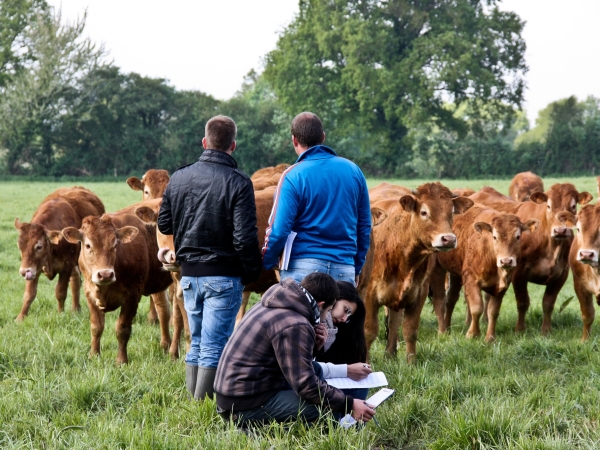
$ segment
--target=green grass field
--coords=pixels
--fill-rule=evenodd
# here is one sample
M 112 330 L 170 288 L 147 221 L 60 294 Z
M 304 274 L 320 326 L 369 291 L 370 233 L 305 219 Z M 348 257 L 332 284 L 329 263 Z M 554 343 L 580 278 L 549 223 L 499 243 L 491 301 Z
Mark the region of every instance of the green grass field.
M 404 359 L 404 349 L 401 343 L 396 360 L 383 358 L 383 330 L 373 347 L 373 368 L 384 371 L 397 394 L 377 410 L 381 429 L 371 422 L 362 430 L 345 430 L 328 426 L 327 420 L 315 428 L 272 426 L 251 437 L 239 432 L 216 416 L 214 403 L 189 401 L 184 387 L 184 361 L 171 362 L 159 347 L 159 328 L 147 324 L 148 299 L 143 297 L 128 348 L 130 365 L 115 367 L 117 345 L 113 327 L 118 313 L 108 313 L 101 357 L 89 359 L 89 316 L 84 299 L 81 313 L 57 313 L 52 283 L 42 276 L 38 295 L 24 323 L 13 322 L 20 309 L 24 283 L 18 272 L 19 255 L 13 223 L 16 216 L 28 222 L 42 198 L 55 189 L 71 183 L 0 183 L 0 423 L 0 448 L 101 448 L 308 449 L 600 449 L 600 343 L 595 332 L 586 344 L 579 343 L 582 325 L 576 297 L 559 314 L 558 307 L 574 294 L 571 279 L 560 294 L 553 318 L 553 332 L 547 337 L 540 336 L 542 288 L 529 285 L 533 303 L 527 317 L 527 331 L 517 336 L 513 331 L 517 315 L 512 289 L 505 298 L 498 325 L 497 341 L 489 346 L 480 339 L 465 339 L 464 304 L 459 302 L 450 334 L 438 338 L 436 320 L 430 304 L 425 306 L 420 327 L 417 363 L 409 366 Z M 84 185 L 99 195 L 110 212 L 139 200 L 139 192 L 132 192 L 126 184 L 92 183 Z M 456 181 L 444 181 L 449 188 L 492 185 L 506 194 L 509 181 L 488 180 Z M 594 177 L 568 180 L 596 196 Z M 413 188 L 421 183 L 413 180 L 399 183 Z M 558 180 L 546 179 L 546 187 Z M 371 188 L 381 180 L 369 180 Z M 70 293 L 65 306 L 70 309 Z

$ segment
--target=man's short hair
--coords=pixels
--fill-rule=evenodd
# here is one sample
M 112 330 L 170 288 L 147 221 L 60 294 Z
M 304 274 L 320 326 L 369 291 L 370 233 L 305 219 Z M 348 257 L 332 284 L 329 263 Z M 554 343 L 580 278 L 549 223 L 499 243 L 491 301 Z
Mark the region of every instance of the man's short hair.
M 219 115 L 212 118 L 206 123 L 205 130 L 205 136 L 207 143 L 207 148 L 223 151 L 229 150 L 236 138 L 237 132 L 237 127 L 234 121 L 229 117 L 223 115 Z
M 316 114 L 309 112 L 302 112 L 293 119 L 291 126 L 291 133 L 303 147 L 307 147 L 309 148 L 323 143 L 323 134 L 324 132 L 323 125 L 320 119 Z
M 324 302 L 324 308 L 328 307 L 334 304 L 339 297 L 339 290 L 336 282 L 330 275 L 318 272 L 313 272 L 308 275 L 301 281 L 301 285 L 311 294 L 317 303 Z

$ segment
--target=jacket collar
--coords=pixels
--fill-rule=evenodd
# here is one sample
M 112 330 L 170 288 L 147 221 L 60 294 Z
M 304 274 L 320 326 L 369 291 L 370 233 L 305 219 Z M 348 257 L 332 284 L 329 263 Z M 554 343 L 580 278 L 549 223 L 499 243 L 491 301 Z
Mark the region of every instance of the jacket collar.
M 223 164 L 235 168 L 239 167 L 234 158 L 228 154 L 222 151 L 210 149 L 205 149 L 199 159 L 199 161 Z
M 274 308 L 287 309 L 295 312 L 306 318 L 309 322 L 313 323 L 314 319 L 313 314 L 313 309 L 309 300 L 300 284 L 289 277 L 278 284 L 274 285 L 266 291 L 261 300 L 262 306 L 269 308 Z
M 303 161 L 311 160 L 326 159 L 333 157 L 337 155 L 334 150 L 326 146 L 322 145 L 318 145 L 310 148 L 300 155 L 297 160 L 296 163 Z

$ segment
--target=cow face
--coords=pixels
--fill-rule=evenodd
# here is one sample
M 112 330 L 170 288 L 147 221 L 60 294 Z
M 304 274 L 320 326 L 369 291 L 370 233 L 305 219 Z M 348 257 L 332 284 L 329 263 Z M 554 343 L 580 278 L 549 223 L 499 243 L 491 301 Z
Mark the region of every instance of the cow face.
M 130 242 L 138 235 L 139 231 L 136 227 L 126 226 L 118 229 L 114 227 L 110 216 L 104 215 L 100 217 L 87 217 L 83 220 L 81 229 L 70 227 L 63 229 L 62 233 L 66 240 L 72 243 L 82 242 L 80 257 L 91 276 L 91 281 L 99 286 L 110 284 L 116 281 L 115 271 L 114 267 L 117 255 L 117 247 L 121 244 L 126 244 Z
M 18 273 L 27 280 L 37 279 L 42 271 L 52 280 L 55 276 L 52 266 L 52 245 L 58 244 L 61 238 L 60 231 L 48 231 L 43 226 L 32 223 L 23 223 L 16 217 L 14 225 L 19 232 L 17 244 L 21 254 L 21 265 Z
M 538 227 L 540 223 L 538 219 L 531 219 L 523 224 L 516 215 L 508 214 L 504 214 L 493 218 L 492 223 L 478 222 L 473 225 L 477 232 L 488 236 L 491 241 L 493 250 L 498 267 L 507 270 L 513 269 L 517 264 L 521 249 L 521 234 L 525 232 L 535 231 Z
M 432 252 L 453 250 L 457 244 L 457 237 L 452 231 L 452 215 L 462 213 L 475 204 L 471 199 L 457 196 L 440 183 L 435 183 L 427 183 L 420 186 L 409 195 L 402 196 L 399 200 L 403 209 L 411 214 L 411 230 L 417 239 Z
M 180 272 L 181 269 L 176 260 L 176 256 L 174 246 L 173 235 L 164 235 L 157 228 L 156 231 L 158 247 L 159 247 L 158 258 L 163 265 L 164 269 L 170 272 Z M 158 216 L 158 212 L 147 206 L 142 206 L 135 209 L 136 216 L 146 223 L 156 224 Z
M 143 196 L 142 200 L 148 200 L 162 197 L 170 178 L 168 172 L 164 170 L 149 169 L 144 175 L 141 180 L 136 177 L 130 177 L 126 181 L 130 188 L 134 190 L 142 191 Z
M 579 249 L 576 258 L 579 262 L 590 265 L 594 267 L 599 267 L 600 237 L 600 203 L 593 205 L 587 205 L 582 208 L 576 216 L 568 212 L 562 212 L 557 215 L 557 219 L 568 227 L 575 227 L 578 232 L 576 237 Z
M 574 215 L 577 213 L 577 204 L 585 205 L 591 201 L 593 197 L 587 192 L 579 193 L 573 184 L 567 183 L 562 184 L 555 184 L 549 190 L 544 193 L 538 192 L 531 194 L 530 200 L 539 204 L 546 203 L 546 214 L 547 220 L 551 225 L 551 236 L 555 239 L 565 239 L 573 236 L 572 230 L 559 220 L 556 215 L 562 212 L 568 212 Z

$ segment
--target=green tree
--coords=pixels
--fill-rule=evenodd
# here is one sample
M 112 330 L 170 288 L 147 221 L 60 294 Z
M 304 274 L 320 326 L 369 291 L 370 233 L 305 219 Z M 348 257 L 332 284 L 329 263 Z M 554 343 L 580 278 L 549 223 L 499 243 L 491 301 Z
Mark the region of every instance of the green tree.
M 515 13 L 499 11 L 496 0 L 390 0 L 385 2 L 356 0 L 306 0 L 300 2 L 300 13 L 281 35 L 276 49 L 267 56 L 266 78 L 271 84 L 281 102 L 290 113 L 311 110 L 323 116 L 328 130 L 340 130 L 340 136 L 356 136 L 355 144 L 381 161 L 380 167 L 402 171 L 403 163 L 410 154 L 410 146 L 403 142 L 409 128 L 425 121 L 436 121 L 440 127 L 459 131 L 464 136 L 468 126 L 444 107 L 447 101 L 460 107 L 464 102 L 476 100 L 493 105 L 499 117 L 509 113 L 522 102 L 524 85 L 523 74 L 527 69 L 524 59 L 525 43 L 521 36 L 523 23 Z M 474 109 L 472 118 L 479 113 Z

